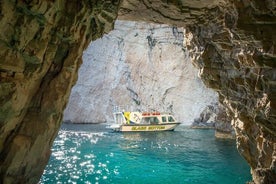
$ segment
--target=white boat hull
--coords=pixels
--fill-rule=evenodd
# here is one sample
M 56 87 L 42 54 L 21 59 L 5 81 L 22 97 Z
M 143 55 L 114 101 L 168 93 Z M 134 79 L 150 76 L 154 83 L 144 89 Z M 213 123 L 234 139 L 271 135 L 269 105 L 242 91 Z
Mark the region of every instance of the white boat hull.
M 119 126 L 119 127 L 117 126 L 113 128 L 114 131 L 127 132 L 144 132 L 163 131 L 168 131 L 173 130 L 181 123 L 162 123 L 164 124 L 147 125 L 143 124 L 137 125 L 138 124 L 133 125 L 125 124 Z

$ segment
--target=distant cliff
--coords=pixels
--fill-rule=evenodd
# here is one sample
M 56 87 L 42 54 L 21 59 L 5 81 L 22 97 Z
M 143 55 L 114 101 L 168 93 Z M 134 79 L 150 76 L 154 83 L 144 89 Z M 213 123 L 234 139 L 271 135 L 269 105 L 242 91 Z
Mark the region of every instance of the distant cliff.
M 201 111 L 208 105 L 218 102 L 218 96 L 215 92 L 205 87 L 198 76 L 198 69 L 193 66 L 186 48 L 183 44 L 185 31 L 184 29 L 171 26 L 128 21 L 116 21 L 114 30 L 102 38 L 92 42 L 83 55 L 83 63 L 80 69 L 77 84 L 73 87 L 67 108 L 64 113 L 64 122 L 84 123 L 91 122 L 102 122 L 112 120 L 112 107 L 118 105 L 129 105 L 137 109 L 143 110 L 152 109 L 174 113 L 178 120 L 184 123 L 189 124 L 200 115 Z

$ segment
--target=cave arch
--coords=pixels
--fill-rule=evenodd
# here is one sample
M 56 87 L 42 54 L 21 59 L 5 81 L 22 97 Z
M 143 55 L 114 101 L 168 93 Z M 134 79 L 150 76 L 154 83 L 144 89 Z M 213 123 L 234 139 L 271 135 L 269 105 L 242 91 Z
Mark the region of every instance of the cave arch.
M 27 183 L 37 183 L 50 155 L 50 149 L 61 122 L 63 109 L 65 108 L 71 89 L 76 80 L 77 69 L 81 63 L 82 52 L 89 42 L 110 31 L 116 18 L 127 20 L 145 21 L 170 24 L 178 26 L 185 26 L 190 39 L 187 45 L 193 55 L 194 62 L 202 71 L 202 78 L 206 85 L 218 91 L 220 96 L 220 101 L 231 110 L 237 136 L 237 146 L 250 165 L 255 183 L 272 183 L 276 181 L 275 164 L 275 137 L 276 133 L 275 118 L 275 51 L 275 4 L 274 0 L 232 1 L 228 0 L 166 1 L 126 0 L 95 2 L 74 0 L 69 2 L 33 1 L 12 1 L 4 0 L 1 4 L 1 10 L 0 25 L 1 29 L 0 40 L 0 55 L 2 59 L 0 63 L 1 88 L 0 111 L 0 174 L 1 182 L 6 183 L 20 182 Z

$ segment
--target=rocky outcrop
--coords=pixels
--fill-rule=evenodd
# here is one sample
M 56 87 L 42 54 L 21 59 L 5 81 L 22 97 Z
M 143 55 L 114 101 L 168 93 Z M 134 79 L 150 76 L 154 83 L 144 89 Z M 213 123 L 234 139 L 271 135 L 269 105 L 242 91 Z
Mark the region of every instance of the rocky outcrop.
M 1 183 L 37 183 L 50 154 L 50 148 L 62 118 L 62 112 L 68 99 L 71 87 L 76 79 L 77 68 L 80 64 L 82 52 L 91 39 L 100 37 L 104 32 L 108 32 L 112 27 L 119 5 L 118 1 L 38 1 L 16 1 L 2 0 L 1 4 L 0 23 L 1 30 L 0 37 L 0 53 L 1 57 L 0 66 L 1 74 L 0 95 L 0 137 L 0 173 Z M 187 45 L 195 65 L 200 69 L 202 79 L 206 85 L 216 90 L 219 94 L 220 102 L 227 107 L 233 120 L 236 134 L 238 149 L 250 165 L 254 183 L 275 183 L 276 179 L 276 139 L 276 104 L 275 45 L 276 4 L 274 0 L 216 0 L 162 1 L 134 0 L 122 0 L 119 19 L 147 21 L 170 24 L 187 28 Z
M 220 101 L 229 109 L 236 132 L 238 149 L 248 162 L 251 167 L 253 178 L 255 183 L 273 183 L 276 181 L 275 164 L 275 159 L 273 155 L 275 151 L 275 86 L 275 52 L 274 48 L 275 44 L 275 36 L 271 32 L 276 23 L 275 16 L 275 10 L 271 9 L 271 5 L 268 0 L 262 5 L 257 1 L 245 2 L 236 3 L 224 10 L 223 17 L 223 24 L 217 23 L 217 18 L 213 20 L 208 25 L 196 27 L 192 26 L 190 30 L 193 35 L 191 49 L 194 51 L 198 50 L 202 52 L 194 55 L 196 62 L 201 69 L 201 77 L 204 81 L 206 85 L 218 91 L 220 97 Z M 268 44 L 267 40 L 272 40 Z M 203 44 L 205 47 L 201 50 Z
M 126 1 L 122 4 L 123 8 L 119 15 L 126 19 L 144 19 L 143 14 L 148 14 L 147 20 L 152 21 L 160 20 L 163 22 L 171 22 L 175 24 L 189 28 L 186 35 L 188 39 L 187 46 L 190 50 L 194 63 L 201 71 L 201 77 L 206 85 L 218 91 L 220 102 L 225 105 L 228 109 L 232 119 L 237 137 L 237 145 L 240 152 L 248 162 L 251 167 L 254 183 L 275 183 L 276 179 L 275 164 L 275 137 L 276 133 L 275 88 L 276 90 L 275 75 L 276 71 L 275 64 L 275 43 L 276 39 L 273 31 L 276 27 L 276 3 L 272 0 L 260 1 L 262 0 L 221 1 L 211 0 L 209 1 L 190 1 L 165 3 L 167 2 L 152 3 L 148 1 L 143 1 L 143 3 L 137 4 Z M 161 11 L 164 9 L 170 9 L 167 11 Z
M 200 112 L 209 104 L 218 102 L 218 97 L 215 92 L 205 87 L 198 76 L 198 70 L 193 66 L 186 49 L 183 45 L 184 33 L 184 29 L 166 25 L 152 24 L 143 22 L 123 21 L 116 21 L 115 26 L 113 31 L 99 39 L 91 43 L 83 55 L 83 63 L 79 71 L 78 80 L 71 93 L 68 105 L 64 112 L 64 122 L 89 123 L 112 121 L 113 119 L 112 111 L 114 106 L 128 106 L 132 109 L 145 110 L 154 109 L 160 111 L 173 113 L 176 118 L 185 124 L 190 124 L 194 118 L 199 116 Z
M 215 137 L 220 138 L 226 138 L 235 139 L 236 136 L 235 133 L 233 126 L 232 120 L 230 115 L 229 114 L 229 110 L 225 108 L 225 107 L 220 104 L 218 104 L 218 110 L 216 114 L 215 132 Z
M 217 103 L 213 103 L 203 108 L 205 109 L 201 112 L 199 117 L 195 118 L 191 126 L 195 128 L 197 127 L 200 128 L 200 127 L 204 128 L 213 128 L 217 127 L 217 128 L 225 131 L 229 130 L 229 128 L 231 129 L 231 125 L 230 121 L 232 120 L 229 118 L 228 117 L 225 108 L 221 105 Z M 230 126 L 230 127 L 228 127 L 219 124 L 229 124 Z
M 211 129 L 215 128 L 216 118 L 218 111 L 218 105 L 216 104 L 210 104 L 212 105 L 208 105 L 200 114 L 199 117 L 195 118 L 192 124 L 191 125 L 192 128 L 204 128 L 208 129 L 211 128 Z
M 231 123 L 231 119 L 227 113 L 227 109 L 223 106 L 220 104 L 216 103 L 214 104 L 208 105 L 201 113 L 199 117 L 195 119 L 191 125 L 191 128 L 208 129 L 215 129 L 215 137 L 220 138 L 231 138 L 231 139 L 235 138 L 235 133 Z
M 62 113 L 67 103 L 71 88 L 76 80 L 77 70 L 81 62 L 81 57 L 83 51 L 91 40 L 97 38 L 111 30 L 117 14 L 118 1 L 95 3 L 88 1 L 80 1 L 76 0 L 68 1 L 18 1 L 2 0 L 0 6 L 0 84 L 0 183 L 36 183 L 38 182 L 50 155 L 50 149 L 53 141 L 59 129 L 62 118 Z

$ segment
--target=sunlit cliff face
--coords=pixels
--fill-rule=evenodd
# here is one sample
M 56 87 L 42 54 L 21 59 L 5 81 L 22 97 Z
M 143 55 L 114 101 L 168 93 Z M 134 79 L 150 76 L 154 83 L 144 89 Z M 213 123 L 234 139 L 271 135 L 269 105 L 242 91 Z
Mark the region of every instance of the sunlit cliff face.
M 152 109 L 159 111 L 172 113 L 177 120 L 189 126 L 196 118 L 199 118 L 201 112 L 209 105 L 215 106 L 218 102 L 218 95 L 212 90 L 206 87 L 198 76 L 198 69 L 192 63 L 187 50 L 183 43 L 184 39 L 185 29 L 174 27 L 170 25 L 164 25 L 143 22 L 125 21 L 121 21 L 117 20 L 113 29 L 110 33 L 103 36 L 102 38 L 92 42 L 84 52 L 82 65 L 79 70 L 78 79 L 77 83 L 72 89 L 69 101 L 65 110 L 63 119 L 65 122 L 86 123 L 109 122 L 113 120 L 112 114 L 114 106 L 119 106 L 130 109 L 144 111 Z
M 62 114 L 68 100 L 71 89 L 76 80 L 78 69 L 81 63 L 82 52 L 87 46 L 90 41 L 100 37 L 111 30 L 118 13 L 118 19 L 142 21 L 170 24 L 181 27 L 186 26 L 188 39 L 186 44 L 194 63 L 201 70 L 201 77 L 205 84 L 218 92 L 220 100 L 230 111 L 237 135 L 237 141 L 238 149 L 251 166 L 254 183 L 275 183 L 276 179 L 275 152 L 276 119 L 275 110 L 276 83 L 275 54 L 276 50 L 275 43 L 276 4 L 274 0 L 215 0 L 165 1 L 143 1 L 133 0 L 92 2 L 75 0 L 69 1 L 13 1 L 3 0 L 0 5 L 0 25 L 1 29 L 0 38 L 0 107 L 0 152 L 1 160 L 0 173 L 1 183 L 37 183 L 50 155 L 50 149 L 61 122 Z

